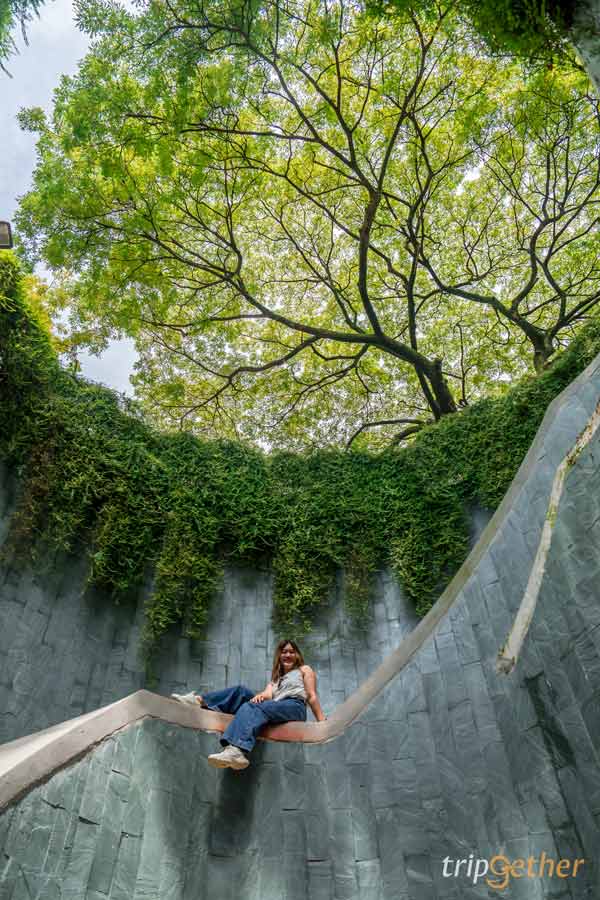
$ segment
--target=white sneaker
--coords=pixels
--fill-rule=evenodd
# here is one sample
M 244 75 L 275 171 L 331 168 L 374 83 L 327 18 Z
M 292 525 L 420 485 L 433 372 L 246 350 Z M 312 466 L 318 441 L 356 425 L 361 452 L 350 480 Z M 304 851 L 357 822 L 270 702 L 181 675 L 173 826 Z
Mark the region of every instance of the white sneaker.
M 219 768 L 232 768 L 237 770 L 246 769 L 249 765 L 249 761 L 243 752 L 237 747 L 230 744 L 225 747 L 222 751 L 208 756 L 208 763 Z
M 172 693 L 171 697 L 179 702 L 196 706 L 203 706 L 203 702 L 201 696 L 192 691 L 188 693 L 183 695 L 176 693 Z

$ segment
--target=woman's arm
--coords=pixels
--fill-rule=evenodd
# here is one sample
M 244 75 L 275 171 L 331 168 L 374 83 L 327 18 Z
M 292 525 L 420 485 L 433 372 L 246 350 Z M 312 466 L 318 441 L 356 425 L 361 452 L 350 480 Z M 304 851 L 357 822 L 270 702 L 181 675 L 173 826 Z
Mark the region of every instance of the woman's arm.
M 272 699 L 273 689 L 273 683 L 269 682 L 263 691 L 256 694 L 250 701 L 255 703 L 264 701 Z
M 304 684 L 307 696 L 307 701 L 317 721 L 325 721 L 326 717 L 321 707 L 316 688 L 316 675 L 309 665 L 301 666 L 301 671 L 303 676 Z

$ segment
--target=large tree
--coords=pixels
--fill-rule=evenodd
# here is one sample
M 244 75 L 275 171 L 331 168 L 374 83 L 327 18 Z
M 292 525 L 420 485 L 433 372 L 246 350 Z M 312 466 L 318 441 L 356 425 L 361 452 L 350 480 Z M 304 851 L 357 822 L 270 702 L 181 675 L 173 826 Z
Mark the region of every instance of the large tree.
M 477 142 L 478 184 L 465 189 L 444 213 L 435 208 L 435 225 L 412 237 L 414 254 L 430 274 L 441 295 L 459 297 L 491 308 L 499 319 L 521 332 L 533 352 L 534 368 L 540 372 L 576 323 L 585 319 L 600 299 L 600 266 L 598 262 L 600 209 L 600 111 L 597 99 L 573 89 L 571 84 L 543 73 L 523 88 L 505 96 L 484 142 Z
M 376 429 L 400 439 L 526 367 L 527 346 L 541 367 L 565 332 L 597 302 L 597 267 L 572 271 L 583 243 L 594 240 L 599 168 L 589 138 L 598 134 L 597 106 L 574 81 L 554 84 L 551 72 L 525 93 L 517 65 L 492 60 L 447 8 L 430 8 L 423 18 L 410 11 L 395 21 L 365 15 L 357 3 L 184 1 L 151 4 L 138 17 L 91 0 L 81 14 L 88 30 L 102 33 L 76 78 L 63 80 L 51 124 L 34 110 L 23 116 L 24 125 L 40 129 L 40 158 L 33 191 L 25 198 L 19 222 L 33 249 L 64 274 L 78 320 L 103 335 L 126 331 L 136 337 L 140 353 L 138 392 L 161 420 L 255 439 L 267 425 L 277 426 L 276 439 L 293 444 L 352 441 Z

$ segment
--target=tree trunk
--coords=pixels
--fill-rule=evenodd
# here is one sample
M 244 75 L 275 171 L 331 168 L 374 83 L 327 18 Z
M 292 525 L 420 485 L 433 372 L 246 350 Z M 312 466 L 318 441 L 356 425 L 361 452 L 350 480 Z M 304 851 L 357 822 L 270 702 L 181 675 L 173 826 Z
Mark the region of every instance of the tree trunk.
M 573 24 L 570 30 L 569 37 L 580 56 L 593 83 L 596 96 L 600 96 L 600 0 L 581 0 L 576 5 L 573 17 Z
M 436 359 L 427 373 L 427 377 L 433 391 L 438 409 L 433 411 L 436 420 L 447 414 L 456 412 L 458 408 L 447 382 L 442 371 L 442 359 Z
M 534 349 L 534 366 L 536 373 L 540 374 L 544 370 L 549 359 L 554 354 L 555 349 L 552 337 L 546 332 L 538 331 L 528 335 Z

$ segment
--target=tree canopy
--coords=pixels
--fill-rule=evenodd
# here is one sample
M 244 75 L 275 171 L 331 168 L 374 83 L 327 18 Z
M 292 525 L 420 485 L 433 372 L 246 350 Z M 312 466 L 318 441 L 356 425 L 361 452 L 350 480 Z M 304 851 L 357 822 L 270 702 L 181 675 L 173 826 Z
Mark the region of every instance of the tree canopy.
M 8 75 L 5 64 L 11 53 L 15 50 L 14 35 L 15 28 L 20 28 L 24 39 L 27 39 L 26 32 L 27 26 L 39 12 L 44 0 L 0 0 L 0 68 Z
M 557 62 L 566 63 L 570 66 L 580 67 L 570 42 L 570 33 L 574 24 L 577 3 L 573 0 L 461 0 L 459 6 L 461 14 L 467 17 L 492 51 L 496 53 L 521 57 L 531 65 L 551 65 Z M 418 8 L 425 13 L 438 8 L 438 0 L 371 0 L 371 5 L 378 13 Z
M 423 14 L 405 9 L 399 17 L 367 15 L 359 3 L 204 0 L 151 3 L 136 14 L 97 0 L 80 7 L 80 22 L 97 40 L 75 77 L 62 79 L 51 122 L 37 109 L 23 113 L 22 124 L 41 133 L 34 188 L 23 200 L 18 222 L 29 249 L 60 273 L 75 327 L 98 343 L 124 331 L 135 337 L 140 355 L 135 383 L 145 406 L 160 423 L 214 435 L 269 441 L 291 447 L 333 444 L 358 446 L 399 440 L 484 394 L 498 393 L 504 384 L 533 365 L 540 370 L 600 299 L 598 258 L 599 112 L 584 75 L 543 70 L 525 82 L 519 63 L 495 59 L 450 8 L 432 4 Z

